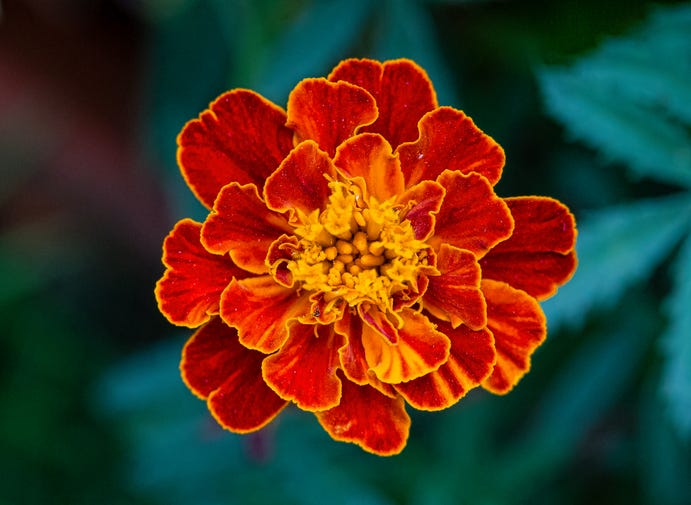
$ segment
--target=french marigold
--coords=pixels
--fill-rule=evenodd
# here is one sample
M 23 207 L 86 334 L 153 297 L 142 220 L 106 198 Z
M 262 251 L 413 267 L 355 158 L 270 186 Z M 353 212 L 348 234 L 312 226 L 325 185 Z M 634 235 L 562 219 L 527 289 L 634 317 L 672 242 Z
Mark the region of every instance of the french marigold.
M 265 427 L 290 402 L 311 413 L 334 439 L 356 443 L 367 451 L 382 455 L 398 454 L 406 445 L 411 421 L 404 405 L 428 411 L 448 408 L 478 385 L 498 395 L 508 392 L 530 368 L 530 356 L 546 337 L 546 321 L 538 302 L 554 294 L 576 269 L 574 217 L 562 203 L 547 197 L 500 198 L 494 191 L 506 160 L 502 148 L 459 109 L 438 106 L 434 89 L 424 70 L 410 60 L 349 59 L 340 63 L 327 78 L 303 79 L 289 95 L 286 111 L 251 90 L 237 89 L 222 94 L 198 117 L 185 125 L 178 137 L 178 163 L 189 187 L 210 212 L 203 224 L 183 218 L 164 240 L 162 261 L 167 269 L 154 290 L 160 310 L 171 323 L 198 329 L 184 347 L 180 366 L 183 380 L 223 427 L 241 434 Z

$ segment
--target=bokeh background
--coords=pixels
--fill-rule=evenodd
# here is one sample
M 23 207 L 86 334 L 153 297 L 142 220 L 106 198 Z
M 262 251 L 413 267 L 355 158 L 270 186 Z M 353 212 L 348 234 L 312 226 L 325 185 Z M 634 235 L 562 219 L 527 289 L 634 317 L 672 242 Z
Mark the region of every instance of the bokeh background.
M 435 1 L 410 0 L 4 0 L 0 2 L 0 472 L 0 504 L 364 504 L 690 504 L 691 495 L 691 3 L 618 0 Z M 412 57 L 430 72 L 441 103 L 462 109 L 505 147 L 508 160 L 498 191 L 501 195 L 546 194 L 566 201 L 578 217 L 580 269 L 570 284 L 546 304 L 550 336 L 534 357 L 532 371 L 509 396 L 499 397 L 475 390 L 452 409 L 434 414 L 414 412 L 409 446 L 399 457 L 379 458 L 328 438 L 310 414 L 289 409 L 261 433 L 242 437 L 221 430 L 179 380 L 178 357 L 189 331 L 170 326 L 157 311 L 152 289 L 161 272 L 161 241 L 178 218 L 204 218 L 203 210 L 187 190 L 175 164 L 175 136 L 182 126 L 225 89 L 250 86 L 284 107 L 289 90 L 303 77 L 325 75 L 341 58 L 350 57 Z

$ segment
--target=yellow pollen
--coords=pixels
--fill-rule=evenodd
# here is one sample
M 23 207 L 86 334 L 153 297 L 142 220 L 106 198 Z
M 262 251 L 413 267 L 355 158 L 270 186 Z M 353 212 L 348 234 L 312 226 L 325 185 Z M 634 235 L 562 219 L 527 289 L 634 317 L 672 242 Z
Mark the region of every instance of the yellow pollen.
M 421 273 L 438 274 L 428 263 L 426 243 L 416 239 L 410 222 L 400 217 L 401 207 L 395 205 L 394 198 L 380 203 L 374 196 L 366 196 L 356 182 L 348 179 L 329 181 L 331 193 L 325 210 L 299 216 L 301 222 L 295 229 L 295 234 L 299 239 L 295 252 L 287 265 L 296 283 L 301 289 L 322 292 L 329 307 L 334 307 L 339 298 L 352 307 L 364 302 L 373 303 L 386 312 L 393 312 L 393 295 L 404 289 L 417 290 L 417 278 Z

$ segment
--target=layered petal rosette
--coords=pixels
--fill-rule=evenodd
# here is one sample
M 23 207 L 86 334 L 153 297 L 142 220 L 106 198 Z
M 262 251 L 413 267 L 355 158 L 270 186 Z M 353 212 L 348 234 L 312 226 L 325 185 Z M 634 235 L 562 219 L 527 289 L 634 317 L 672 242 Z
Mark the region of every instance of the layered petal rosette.
M 339 64 L 327 78 L 304 79 L 290 94 L 286 111 L 249 90 L 232 90 L 218 97 L 202 115 L 186 124 L 178 138 L 178 162 L 187 184 L 210 212 L 203 224 L 184 218 L 164 241 L 163 260 L 166 269 L 155 290 L 161 312 L 173 323 L 197 329 L 182 351 L 182 378 L 224 428 L 241 433 L 261 429 L 289 403 L 312 413 L 334 439 L 356 443 L 367 451 L 386 456 L 403 450 L 411 426 L 406 404 L 419 410 L 447 409 L 478 385 L 499 395 L 508 392 L 529 369 L 532 352 L 546 339 L 545 318 L 538 302 L 554 294 L 576 269 L 574 217 L 562 203 L 547 197 L 500 198 L 494 191 L 505 162 L 503 149 L 458 109 L 438 106 L 433 86 L 424 71 L 410 60 L 378 61 L 349 59 Z

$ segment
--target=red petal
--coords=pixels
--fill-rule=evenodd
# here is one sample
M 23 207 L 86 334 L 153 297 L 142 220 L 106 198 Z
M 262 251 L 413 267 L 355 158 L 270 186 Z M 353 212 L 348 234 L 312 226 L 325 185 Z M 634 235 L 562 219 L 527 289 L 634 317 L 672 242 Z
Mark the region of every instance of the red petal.
M 473 172 L 484 176 L 494 185 L 500 179 L 505 160 L 504 150 L 492 139 L 475 126 L 472 120 L 461 111 L 448 107 L 441 107 L 424 116 L 419 124 L 419 139 L 414 142 L 401 145 L 397 151 L 400 156 L 402 169 L 406 180 L 406 188 L 422 180 L 434 180 L 446 169 L 458 171 L 465 174 Z
M 396 384 L 417 378 L 436 370 L 448 359 L 450 346 L 448 337 L 435 329 L 428 319 L 423 315 L 413 310 L 405 308 L 399 314 L 403 322 L 402 328 L 397 329 L 397 340 L 394 344 L 366 319 L 363 326 L 362 341 L 367 362 L 370 368 L 383 383 Z
M 483 387 L 496 394 L 503 394 L 509 391 L 530 368 L 530 357 L 534 351 L 546 338 L 546 321 L 541 308 L 535 299 L 524 292 L 513 288 L 507 284 L 490 280 L 482 280 L 482 287 L 487 303 L 488 327 L 494 336 L 497 353 L 497 361 L 491 376 L 482 383 Z
M 480 288 L 481 269 L 474 255 L 468 251 L 456 248 L 447 244 L 442 244 L 437 257 L 437 267 L 442 275 L 429 277 L 429 285 L 423 299 L 425 308 L 436 317 L 445 321 L 450 321 L 453 328 L 463 324 L 477 331 L 486 325 L 486 304 Z
M 359 386 L 344 379 L 341 403 L 332 409 L 315 414 L 319 422 L 331 437 L 336 440 L 355 443 L 367 451 L 379 455 L 391 455 L 400 453 L 406 445 L 410 424 L 410 418 L 406 412 L 403 398 L 391 398 L 384 395 L 370 386 Z
M 365 356 L 365 351 L 362 344 L 362 331 L 363 323 L 360 317 L 346 310 L 340 320 L 335 323 L 335 331 L 345 337 L 345 344 L 339 349 L 340 361 L 343 371 L 349 380 L 359 385 L 363 385 L 369 383 L 368 365 Z
M 382 63 L 371 60 L 350 59 L 343 62 L 336 67 L 329 76 L 330 81 L 343 80 L 364 88 L 374 96 L 379 112 L 379 117 L 374 124 L 363 129 L 383 135 L 390 143 L 394 149 L 401 143 L 418 139 L 417 123 L 423 115 L 437 107 L 436 97 L 432 84 L 425 71 L 412 61 L 404 59 L 393 60 Z
M 252 184 L 241 186 L 237 183 L 231 183 L 222 189 L 215 203 L 213 212 L 208 217 L 202 228 L 202 242 L 209 251 L 219 255 L 229 253 L 234 262 L 243 269 L 259 274 L 268 272 L 265 260 L 269 247 L 284 232 L 292 232 L 291 228 L 283 217 L 268 210 L 258 194 L 256 186 Z
M 438 330 L 446 334 L 451 341 L 451 349 L 448 361 L 436 371 L 409 382 L 395 385 L 395 389 L 403 396 L 410 405 L 417 409 L 424 410 L 439 410 L 447 408 L 459 401 L 468 391 L 478 386 L 491 374 L 496 359 L 496 355 L 492 333 L 486 329 L 474 331 L 463 325 L 454 329 L 446 322 L 438 320 Z
M 376 134 L 369 133 L 358 135 L 347 140 L 338 147 L 334 163 L 339 168 L 350 178 L 362 177 L 365 181 L 368 194 L 374 196 L 381 202 L 401 193 L 405 187 L 398 158 L 393 155 L 390 144 L 381 136 Z
M 480 175 L 473 173 L 465 175 L 459 172 L 446 171 L 439 176 L 438 181 L 447 191 L 437 218 L 434 237 L 430 240 L 438 247 L 442 242 L 473 252 L 476 256 L 481 257 L 490 249 L 510 236 L 514 225 L 512 217 L 507 204 L 495 194 L 488 180 Z
M 419 240 L 426 240 L 434 229 L 436 220 L 435 215 L 440 209 L 442 204 L 445 193 L 444 188 L 439 184 L 433 181 L 424 181 L 409 188 L 399 199 L 399 203 L 410 206 L 409 210 L 405 213 L 405 218 L 410 221 L 415 234 L 415 238 Z
M 167 268 L 163 276 L 156 285 L 155 294 L 160 311 L 173 324 L 191 327 L 196 327 L 208 321 L 211 315 L 218 313 L 221 294 L 234 277 L 243 278 L 248 274 L 235 266 L 228 257 L 214 255 L 205 250 L 200 241 L 200 233 L 202 225 L 189 219 L 185 219 L 177 223 L 164 242 L 162 261 Z
M 220 424 L 231 431 L 243 433 L 259 429 L 272 420 L 287 403 L 279 397 L 264 383 L 261 373 L 261 363 L 264 355 L 258 352 L 248 350 L 239 343 L 236 330 L 227 326 L 218 318 L 214 318 L 194 334 L 184 347 L 180 367 L 183 380 L 196 396 L 208 399 L 209 408 Z
M 334 155 L 338 145 L 354 134 L 360 126 L 372 123 L 377 118 L 377 107 L 372 96 L 363 89 L 345 82 L 334 83 L 322 78 L 314 78 L 302 80 L 290 94 L 287 109 L 287 126 L 293 129 L 299 141 L 311 139 L 317 142 L 320 148 L 328 152 L 330 156 Z
M 325 175 L 335 176 L 335 168 L 330 158 L 315 142 L 308 140 L 298 145 L 283 162 L 279 168 L 267 179 L 264 191 L 265 199 L 268 207 L 279 212 L 289 211 L 292 221 L 296 209 L 308 214 L 315 209 L 323 209 L 331 192 L 328 186 L 328 181 Z
M 242 344 L 251 349 L 255 349 L 268 354 L 274 352 L 284 343 L 288 336 L 288 324 L 294 319 L 309 313 L 310 302 L 307 295 L 298 296 L 297 292 L 276 283 L 271 276 L 265 275 L 232 282 L 223 293 L 221 298 L 220 315 L 226 323 L 238 329 L 239 337 Z
M 341 396 L 341 380 L 336 376 L 339 365 L 338 349 L 343 343 L 343 337 L 334 333 L 331 326 L 295 324 L 290 327 L 288 339 L 279 351 L 264 360 L 262 369 L 265 382 L 283 399 L 294 401 L 302 410 L 317 411 L 329 409 L 339 404 Z
M 566 206 L 556 200 L 544 197 L 505 198 L 515 222 L 514 231 L 510 238 L 494 247 L 481 261 L 483 277 L 503 281 L 541 300 L 553 295 L 559 286 L 565 283 L 571 276 L 575 270 L 577 262 L 574 250 L 576 236 L 575 219 Z
M 178 137 L 178 162 L 185 180 L 198 198 L 208 207 L 212 207 L 218 193 L 222 187 L 231 182 L 237 182 L 241 184 L 254 183 L 261 189 L 265 180 L 277 167 L 293 146 L 293 132 L 285 126 L 286 116 L 283 110 L 252 91 L 238 89 L 226 93 L 217 98 L 200 117 L 187 123 Z

